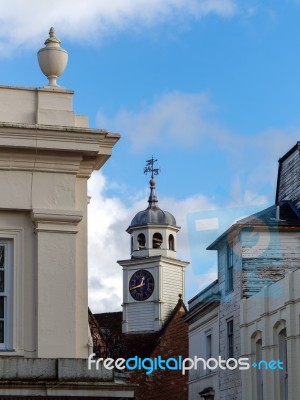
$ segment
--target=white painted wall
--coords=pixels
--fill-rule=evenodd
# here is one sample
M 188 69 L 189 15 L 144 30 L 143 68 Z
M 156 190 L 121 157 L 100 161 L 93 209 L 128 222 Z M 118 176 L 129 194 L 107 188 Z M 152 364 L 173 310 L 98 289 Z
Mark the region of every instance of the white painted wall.
M 248 299 L 243 299 L 241 310 L 241 354 L 245 357 L 249 357 L 253 363 L 255 359 L 253 343 L 258 333 L 262 339 L 262 355 L 263 359 L 270 360 L 279 358 L 278 341 L 278 334 L 281 328 L 286 328 L 287 334 L 288 383 L 288 400 L 299 400 L 300 384 L 299 375 L 300 355 L 300 269 L 287 273 L 286 277 L 279 281 L 267 287 L 260 293 Z M 263 370 L 263 382 L 264 398 L 269 399 L 280 400 L 279 373 L 278 371 Z M 242 373 L 243 393 L 243 400 L 256 400 L 256 369 L 251 369 Z
M 30 88 L 6 86 L 0 85 L 0 121 L 8 123 L 37 124 L 61 126 L 88 127 L 87 117 L 77 116 L 72 110 L 72 100 L 74 92 L 70 90 L 66 90 L 61 88 Z
M 187 262 L 160 256 L 153 257 L 139 258 L 117 261 L 123 268 L 123 321 L 122 328 L 124 333 L 131 332 L 137 332 L 156 331 L 160 330 L 166 320 L 176 305 L 179 299 L 178 294 L 182 294 L 184 300 L 185 292 L 185 269 L 188 264 Z M 142 269 L 146 269 L 154 276 L 154 290 L 152 295 L 146 301 L 137 301 L 133 299 L 129 292 L 129 282 L 132 275 L 137 271 Z
M 87 248 L 87 181 L 93 170 L 98 169 L 106 162 L 119 136 L 105 131 L 87 128 L 87 119 L 77 118 L 72 110 L 72 100 L 73 92 L 61 89 L 37 89 L 15 88 L 0 86 L 0 186 L 1 190 L 0 203 L 0 239 L 11 239 L 13 244 L 13 285 L 12 348 L 6 349 L 5 355 L 23 355 L 27 357 L 52 358 L 84 358 L 88 356 Z
M 196 317 L 189 326 L 189 357 L 193 359 L 196 356 L 200 358 L 208 359 L 207 348 L 207 335 L 211 335 L 212 341 L 212 351 L 211 356 L 217 359 L 219 355 L 219 316 L 218 307 L 214 308 L 214 309 L 198 318 Z M 196 370 L 193 369 L 189 371 L 189 400 L 200 400 L 199 392 L 208 387 L 214 388 L 215 392 L 215 400 L 219 400 L 219 381 L 218 377 L 219 371 L 205 371 L 202 367 L 200 362 Z

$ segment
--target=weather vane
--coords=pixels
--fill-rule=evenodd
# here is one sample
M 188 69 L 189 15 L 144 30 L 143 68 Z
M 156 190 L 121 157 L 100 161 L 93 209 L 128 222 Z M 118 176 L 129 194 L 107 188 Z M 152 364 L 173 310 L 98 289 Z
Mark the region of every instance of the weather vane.
M 157 159 L 155 159 L 154 160 L 153 155 L 151 159 L 146 161 L 146 165 L 144 169 L 144 174 L 148 174 L 150 171 L 151 175 L 152 180 L 154 176 L 154 175 L 158 175 L 160 171 L 160 168 L 154 168 L 154 163 L 157 162 Z

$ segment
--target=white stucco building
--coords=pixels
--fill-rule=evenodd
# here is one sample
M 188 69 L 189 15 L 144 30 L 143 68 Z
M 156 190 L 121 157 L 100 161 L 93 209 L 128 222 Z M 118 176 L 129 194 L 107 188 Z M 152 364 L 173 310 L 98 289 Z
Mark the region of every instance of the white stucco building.
M 0 86 L 0 298 L 0 395 L 21 396 L 99 396 L 129 398 L 133 396 L 133 391 L 115 383 L 113 372 L 101 368 L 97 373 L 87 371 L 86 359 L 91 351 L 91 346 L 88 322 L 87 253 L 87 182 L 92 172 L 100 169 L 110 156 L 119 136 L 102 129 L 89 128 L 87 118 L 74 113 L 72 107 L 73 91 L 58 86 L 56 80 L 66 65 L 67 56 L 51 27 L 49 38 L 45 41 L 46 47 L 39 52 L 39 62 L 50 83 L 40 88 Z M 106 381 L 104 386 L 98 383 Z
M 189 301 L 189 312 L 184 318 L 189 325 L 189 357 L 192 358 L 195 356 L 200 357 L 206 360 L 212 358 L 217 359 L 219 354 L 219 304 L 220 298 L 218 282 L 217 280 Z M 197 400 L 200 398 L 219 400 L 219 391 L 217 390 L 219 383 L 219 370 L 212 371 L 208 369 L 204 369 L 202 363 L 199 363 L 196 369 L 189 370 L 189 400 Z
M 241 310 L 241 356 L 250 358 L 251 363 L 257 363 L 261 360 L 279 360 L 283 363 L 281 367 L 273 371 L 268 369 L 264 363 L 259 367 L 243 371 L 242 378 L 243 400 L 261 400 L 265 399 L 284 400 L 290 399 L 295 400 L 299 398 L 300 388 L 299 372 L 300 358 L 300 269 L 289 273 L 275 284 L 266 287 L 256 295 L 243 300 Z

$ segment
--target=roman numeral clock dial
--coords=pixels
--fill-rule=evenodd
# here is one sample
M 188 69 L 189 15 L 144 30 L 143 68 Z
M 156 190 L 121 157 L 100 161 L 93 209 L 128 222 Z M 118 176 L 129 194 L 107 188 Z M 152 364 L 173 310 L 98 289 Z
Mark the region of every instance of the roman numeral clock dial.
M 130 279 L 129 284 L 129 291 L 132 297 L 137 301 L 142 301 L 146 300 L 152 295 L 154 288 L 154 280 L 153 276 L 149 271 L 145 270 L 139 270 L 134 273 Z

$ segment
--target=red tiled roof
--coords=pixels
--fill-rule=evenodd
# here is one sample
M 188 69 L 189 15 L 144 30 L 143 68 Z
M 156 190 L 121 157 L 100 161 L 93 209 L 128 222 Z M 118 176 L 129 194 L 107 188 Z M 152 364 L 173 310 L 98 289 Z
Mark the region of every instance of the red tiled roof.
M 107 350 L 106 356 L 117 358 L 121 357 L 128 358 L 133 356 L 137 356 L 142 358 L 149 357 L 159 341 L 161 336 L 170 322 L 182 306 L 186 312 L 187 310 L 181 298 L 180 298 L 177 304 L 171 313 L 160 331 L 151 333 L 134 333 L 122 334 L 122 312 L 100 313 L 93 315 L 96 320 L 102 337 L 103 337 Z

